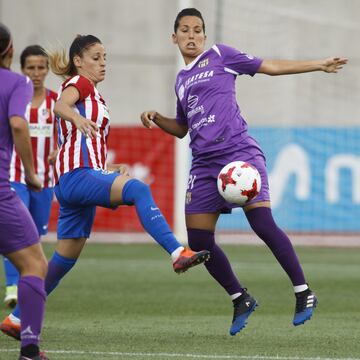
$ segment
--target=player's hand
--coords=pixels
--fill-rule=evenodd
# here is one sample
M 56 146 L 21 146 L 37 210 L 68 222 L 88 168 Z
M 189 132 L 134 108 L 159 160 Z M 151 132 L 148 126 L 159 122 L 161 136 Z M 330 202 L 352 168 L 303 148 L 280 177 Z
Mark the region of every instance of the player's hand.
M 33 173 L 31 173 L 25 175 L 25 181 L 27 185 L 31 190 L 36 191 L 41 191 L 42 189 L 42 185 L 40 180 L 37 174 Z
M 341 58 L 337 57 L 335 58 L 328 58 L 324 60 L 323 67 L 323 71 L 329 73 L 336 73 L 339 71 L 338 70 L 342 69 L 345 64 L 347 64 L 348 59 L 346 58 Z
M 89 138 L 88 137 L 92 139 L 97 136 L 96 135 L 98 128 L 96 124 L 90 120 L 86 119 L 79 115 L 73 119 L 73 123 L 80 132 L 87 138 Z
M 156 117 L 157 113 L 156 111 L 144 111 L 141 115 L 141 120 L 144 126 L 147 128 L 151 129 L 152 127 L 152 123 Z
M 119 164 L 118 166 L 118 170 L 117 170 L 121 175 L 130 176 L 130 171 L 128 166 L 124 164 Z
M 58 151 L 57 149 L 53 151 L 49 154 L 48 159 L 48 161 L 50 165 L 54 165 L 56 161 L 57 153 L 58 155 Z
M 107 164 L 107 169 L 113 171 L 120 173 L 121 175 L 130 176 L 130 171 L 128 165 L 124 164 Z

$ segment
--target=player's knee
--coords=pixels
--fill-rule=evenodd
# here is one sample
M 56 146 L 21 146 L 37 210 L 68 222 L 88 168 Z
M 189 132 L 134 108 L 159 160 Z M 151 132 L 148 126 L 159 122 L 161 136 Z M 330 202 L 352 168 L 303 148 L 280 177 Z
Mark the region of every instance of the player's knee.
M 151 192 L 150 187 L 146 184 L 136 179 L 130 179 L 124 186 L 122 193 L 123 202 L 126 204 L 132 204 L 136 203 L 137 200 L 140 199 L 151 196 Z
M 194 251 L 207 250 L 211 251 L 213 248 L 215 244 L 214 232 L 206 230 L 198 229 L 193 229 L 189 228 L 187 229 L 188 237 L 188 243 L 190 248 Z
M 268 234 L 273 232 L 274 230 L 278 228 L 276 224 L 272 215 L 271 209 L 265 208 L 255 208 L 246 213 L 245 213 L 248 220 L 249 224 L 252 229 L 261 239 L 265 238 Z
M 263 224 L 258 222 L 256 223 L 250 223 L 249 222 L 250 226 L 257 236 L 261 238 L 264 238 L 271 229 L 265 224 Z
M 42 253 L 41 253 L 36 256 L 32 256 L 27 259 L 27 261 L 23 263 L 19 273 L 23 276 L 36 276 L 41 278 L 44 279 L 47 273 L 48 267 L 48 263 L 46 259 Z
M 31 263 L 31 272 L 36 276 L 40 277 L 44 279 L 47 273 L 48 269 L 48 265 L 47 261 L 44 257 L 40 257 Z

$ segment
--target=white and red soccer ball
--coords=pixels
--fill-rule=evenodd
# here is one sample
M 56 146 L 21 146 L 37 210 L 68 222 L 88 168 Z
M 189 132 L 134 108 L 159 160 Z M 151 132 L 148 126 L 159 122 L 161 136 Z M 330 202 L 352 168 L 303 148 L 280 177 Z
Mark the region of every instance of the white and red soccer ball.
M 261 178 L 257 169 L 248 163 L 241 161 L 234 161 L 223 167 L 218 176 L 217 182 L 218 190 L 225 200 L 230 203 L 234 203 L 243 206 L 254 198 L 259 194 L 261 187 Z

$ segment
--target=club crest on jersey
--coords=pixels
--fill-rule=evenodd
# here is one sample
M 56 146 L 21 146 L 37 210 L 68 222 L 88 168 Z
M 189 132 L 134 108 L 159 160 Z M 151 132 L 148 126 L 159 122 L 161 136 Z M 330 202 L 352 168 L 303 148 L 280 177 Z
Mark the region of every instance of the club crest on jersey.
M 42 115 L 45 116 L 49 116 L 50 114 L 50 113 L 49 109 L 45 108 L 43 109 L 42 110 Z
M 207 58 L 199 62 L 198 67 L 201 68 L 206 67 L 209 63 L 209 59 Z
M 186 195 L 186 203 L 187 205 L 191 203 L 192 198 L 192 194 L 191 192 L 187 192 Z
M 197 95 L 193 95 L 189 94 L 188 99 L 188 107 L 192 109 L 194 109 L 198 103 L 199 99 Z

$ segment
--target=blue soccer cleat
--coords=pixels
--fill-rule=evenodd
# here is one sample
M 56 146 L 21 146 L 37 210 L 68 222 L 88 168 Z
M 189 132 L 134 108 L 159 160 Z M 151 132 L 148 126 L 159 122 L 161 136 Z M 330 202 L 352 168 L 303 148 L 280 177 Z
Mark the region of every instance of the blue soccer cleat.
M 294 317 L 293 321 L 293 325 L 296 326 L 303 324 L 306 321 L 310 319 L 318 303 L 316 295 L 309 289 L 295 294 L 296 298 L 296 305 Z
M 230 330 L 230 335 L 233 336 L 239 332 L 246 326 L 248 317 L 254 311 L 256 306 L 258 305 L 256 300 L 244 290 L 240 297 L 234 300 L 234 312 L 232 324 Z

